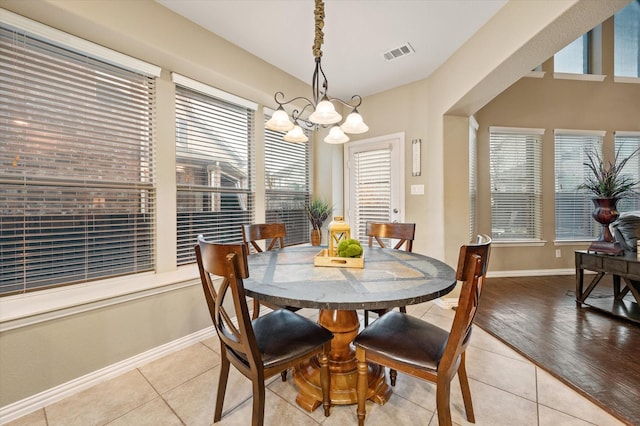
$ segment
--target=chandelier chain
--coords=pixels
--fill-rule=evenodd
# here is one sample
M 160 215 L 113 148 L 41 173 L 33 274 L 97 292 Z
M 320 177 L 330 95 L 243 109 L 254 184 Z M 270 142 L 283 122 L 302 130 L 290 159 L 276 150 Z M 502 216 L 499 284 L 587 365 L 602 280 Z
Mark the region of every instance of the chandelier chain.
M 314 57 L 317 59 L 322 57 L 322 52 L 321 48 L 323 43 L 324 37 L 323 29 L 324 25 L 324 19 L 325 15 L 324 8 L 324 4 L 323 0 L 316 0 L 315 5 L 314 13 L 315 23 L 315 35 L 313 49 L 312 49 Z

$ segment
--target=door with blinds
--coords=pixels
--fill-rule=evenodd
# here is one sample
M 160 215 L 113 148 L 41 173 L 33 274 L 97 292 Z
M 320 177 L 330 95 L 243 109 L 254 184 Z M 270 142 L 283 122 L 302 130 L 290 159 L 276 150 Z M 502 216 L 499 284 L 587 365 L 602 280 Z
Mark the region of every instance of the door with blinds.
M 385 222 L 404 222 L 404 216 L 404 148 L 404 133 L 386 136 L 349 143 L 345 145 L 345 216 L 351 227 L 352 237 L 365 241 L 366 221 Z

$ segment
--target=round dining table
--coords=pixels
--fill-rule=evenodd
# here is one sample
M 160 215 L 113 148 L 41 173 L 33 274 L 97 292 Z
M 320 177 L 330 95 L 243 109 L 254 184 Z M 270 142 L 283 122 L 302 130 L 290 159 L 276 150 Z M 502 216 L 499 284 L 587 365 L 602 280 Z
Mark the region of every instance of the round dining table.
M 359 331 L 360 325 L 357 310 L 366 309 L 389 309 L 428 301 L 445 295 L 454 289 L 456 284 L 455 271 L 445 263 L 430 257 L 415 253 L 398 250 L 364 246 L 364 267 L 314 266 L 314 257 L 320 254 L 324 247 L 300 245 L 248 255 L 249 277 L 243 281 L 247 295 L 280 306 L 320 309 L 318 322 L 334 333 L 330 352 L 331 392 L 332 404 L 344 405 L 356 403 L 357 361 L 352 343 Z M 296 402 L 310 413 L 321 404 L 322 398 L 318 359 L 313 358 L 295 368 L 293 374 L 298 390 Z M 368 374 L 369 381 L 368 398 L 379 404 L 385 404 L 391 393 L 391 389 L 385 377 L 384 368 L 376 364 L 370 364 Z

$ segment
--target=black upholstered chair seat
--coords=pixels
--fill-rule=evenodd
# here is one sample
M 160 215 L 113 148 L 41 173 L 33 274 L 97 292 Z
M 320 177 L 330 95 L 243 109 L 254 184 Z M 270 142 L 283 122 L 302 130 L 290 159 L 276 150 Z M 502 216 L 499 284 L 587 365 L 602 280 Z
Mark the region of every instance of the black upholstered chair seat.
M 354 343 L 360 346 L 366 350 L 407 365 L 418 366 L 422 369 L 436 371 L 445 348 L 449 336 L 449 332 L 431 324 L 414 317 L 394 311 L 390 311 L 371 324 L 357 336 Z
M 332 333 L 319 325 L 299 315 L 285 309 L 281 309 L 269 313 L 252 321 L 252 325 L 256 339 L 258 348 L 262 356 L 262 360 L 266 369 L 288 361 L 292 357 L 298 357 L 310 352 L 332 338 Z

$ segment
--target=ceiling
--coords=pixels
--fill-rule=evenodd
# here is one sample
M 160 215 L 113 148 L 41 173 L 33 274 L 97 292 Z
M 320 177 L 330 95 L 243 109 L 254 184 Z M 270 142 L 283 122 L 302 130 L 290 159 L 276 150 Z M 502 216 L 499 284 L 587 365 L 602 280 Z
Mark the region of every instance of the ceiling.
M 322 64 L 329 83 L 329 95 L 347 100 L 354 94 L 367 96 L 425 78 L 441 65 L 503 6 L 508 0 L 325 0 L 325 19 Z M 310 0 L 155 0 L 159 3 L 310 85 L 314 66 L 312 48 L 314 40 L 314 2 Z M 408 43 L 416 52 L 387 62 L 382 54 Z

